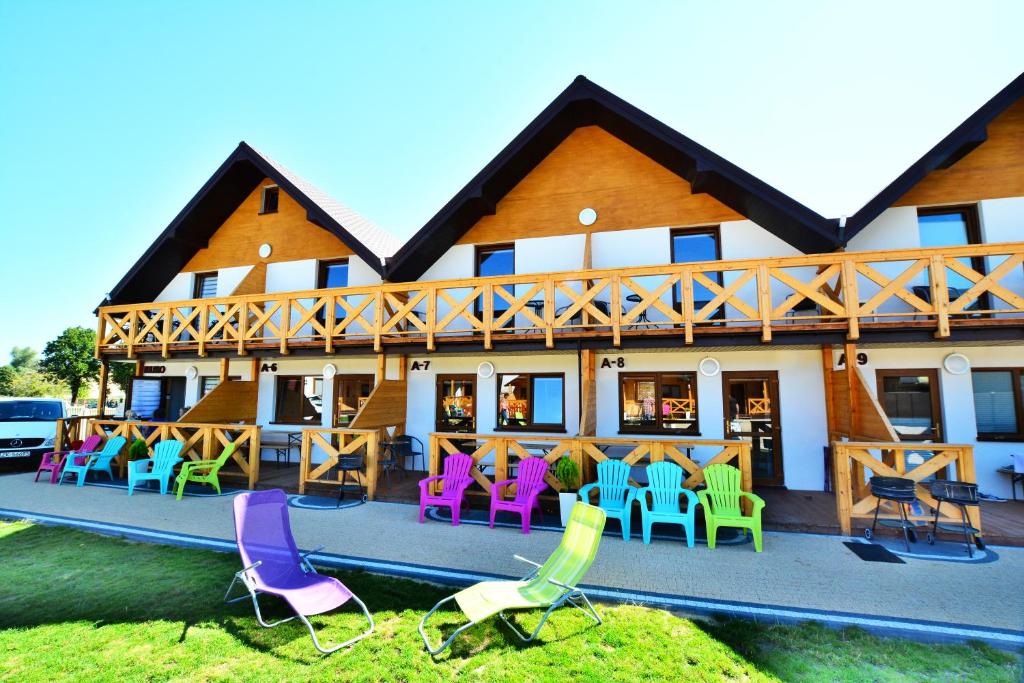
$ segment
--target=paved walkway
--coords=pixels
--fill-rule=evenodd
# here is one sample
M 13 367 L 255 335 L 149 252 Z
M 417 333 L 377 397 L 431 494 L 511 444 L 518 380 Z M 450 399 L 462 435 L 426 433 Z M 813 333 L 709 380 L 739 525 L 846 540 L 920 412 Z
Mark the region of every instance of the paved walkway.
M 997 561 L 984 563 L 948 562 L 908 558 L 905 564 L 865 563 L 844 546 L 840 537 L 766 531 L 763 553 L 756 554 L 750 544 L 687 548 L 681 541 L 655 541 L 649 546 L 607 535 L 586 581 L 596 598 L 661 604 L 686 612 L 715 612 L 780 621 L 816 619 L 836 625 L 853 624 L 923 639 L 979 638 L 1010 646 L 1024 646 L 1024 548 L 997 547 Z M 323 564 L 411 576 L 436 582 L 468 584 L 485 575 L 515 576 L 527 569 L 511 557 L 515 553 L 541 562 L 561 540 L 558 533 L 540 530 L 525 536 L 516 529 L 464 524 L 458 528 L 434 520 L 418 525 L 416 506 L 387 503 L 370 503 L 341 510 L 291 508 L 290 513 L 299 548 L 326 547 L 316 556 Z M 30 517 L 49 523 L 76 524 L 107 533 L 123 534 L 159 542 L 190 543 L 198 546 L 233 551 L 232 496 L 186 497 L 183 501 L 142 491 L 129 498 L 123 490 L 108 487 L 35 484 L 30 474 L 0 476 L 0 517 Z

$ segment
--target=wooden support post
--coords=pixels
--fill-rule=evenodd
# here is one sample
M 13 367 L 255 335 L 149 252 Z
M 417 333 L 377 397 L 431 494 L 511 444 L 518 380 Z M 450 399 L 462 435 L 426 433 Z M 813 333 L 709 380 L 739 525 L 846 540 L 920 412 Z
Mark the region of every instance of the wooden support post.
M 258 381 L 260 372 L 260 359 L 257 357 L 252 357 L 251 361 L 250 374 L 250 381 Z
M 849 421 L 850 431 L 849 438 L 854 439 L 860 434 L 861 428 L 860 412 L 858 402 L 860 387 L 859 377 L 856 370 L 857 345 L 852 343 L 844 343 L 845 370 L 848 387 Z
M 833 466 L 835 474 L 835 491 L 837 510 L 837 515 L 843 535 L 850 536 L 852 529 L 851 517 L 852 499 L 852 486 L 849 457 L 845 446 L 837 443 L 833 457 Z
M 949 292 L 947 284 L 945 258 L 940 254 L 934 254 L 930 260 L 929 269 L 932 305 L 935 307 L 937 328 L 934 334 L 935 338 L 945 338 L 950 336 L 949 317 Z
M 823 386 L 825 394 L 828 439 L 831 440 L 833 434 L 839 431 L 837 427 L 834 400 L 833 368 L 834 358 L 831 345 L 823 345 L 821 349 L 822 355 Z
M 367 498 L 372 502 L 375 498 L 375 494 L 378 480 L 380 435 L 378 431 L 373 431 L 367 435 L 367 456 L 366 469 L 367 479 L 366 484 Z
M 101 362 L 98 380 L 98 391 L 97 414 L 102 417 L 105 413 L 105 407 L 107 399 L 109 368 L 109 360 L 104 357 Z M 59 444 L 59 440 L 54 442 Z
M 398 357 L 398 379 L 401 381 L 406 381 L 407 377 L 408 359 L 407 354 L 400 354 Z
M 857 278 L 857 272 L 856 265 L 852 258 L 846 258 L 841 265 L 841 271 L 839 284 L 845 304 L 845 309 L 848 325 L 847 338 L 851 340 L 859 339 L 859 325 L 860 305 Z
M 306 483 L 310 461 L 311 441 L 309 432 L 303 431 L 300 452 L 299 490 L 299 495 L 305 495 Z
M 230 362 L 228 357 L 223 357 L 220 361 L 220 375 L 219 379 L 220 383 L 224 383 L 228 381 L 229 377 L 229 364 Z
M 249 463 L 249 473 L 248 488 L 253 491 L 259 479 L 261 454 L 261 428 L 257 425 L 253 431 L 253 435 L 249 443 L 250 452 Z M 304 483 L 300 476 L 300 489 L 304 487 Z
M 286 355 L 289 353 L 288 342 L 291 330 L 291 299 L 285 298 L 282 303 L 281 308 L 281 313 L 279 329 L 280 340 L 280 355 Z
M 379 386 L 386 378 L 387 357 L 385 352 L 379 352 L 377 355 L 377 367 L 375 377 L 375 386 Z
M 772 320 L 772 301 L 770 289 L 770 277 L 767 264 L 762 263 L 757 266 L 757 274 L 758 306 L 761 320 L 762 334 L 762 342 L 770 342 L 772 338 L 771 324 Z

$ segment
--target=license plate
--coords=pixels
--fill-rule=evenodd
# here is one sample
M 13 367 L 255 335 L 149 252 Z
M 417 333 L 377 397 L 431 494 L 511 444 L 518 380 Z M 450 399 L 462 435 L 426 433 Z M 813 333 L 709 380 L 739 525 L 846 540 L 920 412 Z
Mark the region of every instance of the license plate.
M 5 452 L 0 452 L 0 458 L 13 458 L 30 457 L 31 453 L 30 451 L 7 451 Z

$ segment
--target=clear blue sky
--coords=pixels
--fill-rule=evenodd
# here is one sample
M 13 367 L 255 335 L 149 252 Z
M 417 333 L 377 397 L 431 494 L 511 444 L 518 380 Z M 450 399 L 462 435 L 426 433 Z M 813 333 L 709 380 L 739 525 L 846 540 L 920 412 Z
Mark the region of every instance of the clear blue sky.
M 13 344 L 41 347 L 68 324 L 94 325 L 93 308 L 239 142 L 247 140 L 403 239 L 413 233 L 580 72 L 825 215 L 848 215 L 1024 68 L 1024 3 L 1018 2 L 555 2 L 198 2 L 135 2 L 0 0 L 0 311 L 0 363 Z

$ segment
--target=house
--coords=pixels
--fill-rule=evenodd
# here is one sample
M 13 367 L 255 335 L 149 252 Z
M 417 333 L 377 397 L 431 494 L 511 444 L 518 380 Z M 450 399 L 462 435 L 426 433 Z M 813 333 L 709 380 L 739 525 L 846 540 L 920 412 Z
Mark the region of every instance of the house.
M 574 81 L 405 244 L 243 142 L 99 306 L 98 353 L 103 362 L 130 359 L 138 364 L 131 406 L 142 419 L 160 415 L 186 423 L 259 424 L 266 442 L 278 431 L 396 428 L 428 443 L 435 465 L 445 449 L 495 438 L 492 455 L 533 452 L 521 441 L 567 440 L 547 453 L 621 450 L 634 460 L 660 454 L 705 463 L 734 439 L 750 444 L 748 475 L 755 485 L 819 491 L 832 483 L 827 445 L 848 440 L 888 443 L 906 469 L 943 454 L 943 443 L 975 446 L 945 468 L 976 476 L 982 491 L 1009 496 L 1009 479 L 996 472 L 1024 439 L 1024 242 L 1024 80 L 1021 75 L 853 215 L 843 220 L 824 217 L 581 76 Z M 350 446 L 342 439 L 309 442 L 304 482 L 325 475 L 313 466 Z

